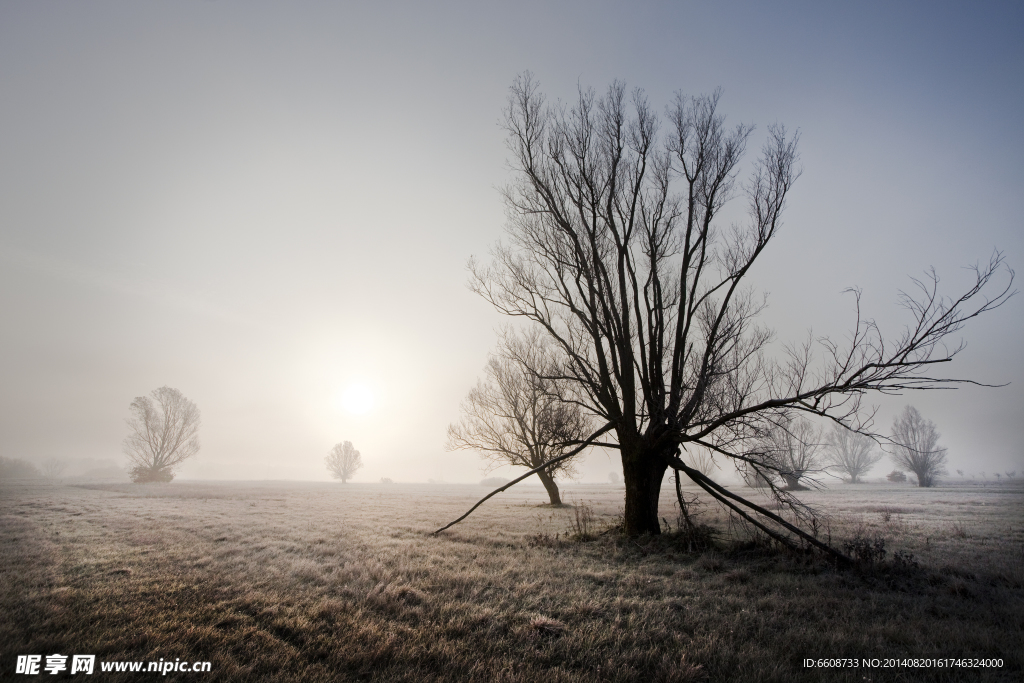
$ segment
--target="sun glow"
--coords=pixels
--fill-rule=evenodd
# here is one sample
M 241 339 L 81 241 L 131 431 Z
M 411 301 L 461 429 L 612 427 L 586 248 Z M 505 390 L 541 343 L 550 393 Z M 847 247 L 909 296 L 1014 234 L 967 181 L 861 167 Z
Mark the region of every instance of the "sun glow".
M 375 404 L 375 397 L 373 392 L 370 387 L 363 383 L 352 383 L 342 390 L 338 396 L 337 403 L 342 410 L 351 414 L 362 415 L 371 411 Z

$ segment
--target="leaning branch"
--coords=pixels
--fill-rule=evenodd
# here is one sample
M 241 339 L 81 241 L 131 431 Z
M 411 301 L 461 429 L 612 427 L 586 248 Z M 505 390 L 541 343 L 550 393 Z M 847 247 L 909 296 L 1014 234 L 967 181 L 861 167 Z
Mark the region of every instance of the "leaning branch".
M 567 453 L 552 459 L 504 485 L 494 490 L 481 499 L 461 516 L 448 524 L 434 531 L 431 535 L 436 535 L 445 530 L 464 520 L 486 501 L 495 495 L 505 490 L 535 474 L 557 463 L 576 455 L 593 444 L 595 439 L 613 428 L 614 423 L 609 423 L 594 433 L 578 447 Z
M 669 463 L 673 468 L 683 471 L 697 484 L 715 498 L 767 533 L 772 537 L 788 546 L 793 547 L 791 543 L 783 537 L 747 514 L 731 501 L 738 503 L 771 520 L 842 563 L 849 563 L 850 559 L 829 545 L 820 541 L 779 516 L 756 504 L 732 493 L 697 470 L 689 467 L 678 457 L 668 457 Z

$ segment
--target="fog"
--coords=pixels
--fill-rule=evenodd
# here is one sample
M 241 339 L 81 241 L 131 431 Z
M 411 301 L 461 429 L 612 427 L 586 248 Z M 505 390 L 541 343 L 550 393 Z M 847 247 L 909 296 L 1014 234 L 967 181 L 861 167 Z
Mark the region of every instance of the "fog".
M 1018 122 L 1024 99 L 1023 11 L 1014 4 L 930 5 L 927 12 L 878 3 L 831 9 L 812 3 L 659 4 L 519 3 L 502 7 L 470 3 L 280 4 L 218 1 L 198 3 L 5 3 L 0 13 L 0 456 L 38 462 L 56 456 L 80 471 L 122 465 L 129 403 L 163 385 L 177 388 L 202 410 L 202 450 L 179 469 L 181 479 L 329 479 L 323 458 L 335 443 L 352 440 L 366 463 L 355 480 L 478 482 L 484 462 L 472 452 L 445 452 L 445 430 L 483 369 L 503 319 L 466 287 L 468 258 L 486 258 L 505 222 L 500 188 L 512 179 L 499 120 L 513 77 L 529 68 L 551 99 L 572 100 L 578 84 L 602 90 L 616 77 L 644 90 L 659 113 L 678 90 L 692 95 L 723 89 L 721 108 L 730 121 L 756 124 L 744 170 L 749 170 L 769 123 L 800 130 L 802 176 L 789 198 L 784 228 L 750 277 L 771 296 L 764 320 L 783 342 L 826 333 L 841 339 L 854 322 L 849 286 L 862 287 L 864 310 L 893 338 L 910 318 L 896 304 L 898 292 L 934 265 L 947 295 L 963 290 L 971 276 L 961 268 L 1003 250 L 1011 267 L 1024 268 L 1024 135 Z M 1024 469 L 1024 314 L 1021 296 L 961 332 L 967 348 L 944 374 L 1004 386 L 872 398 L 881 432 L 908 402 L 939 427 L 952 471 Z M 606 481 L 616 456 L 596 451 L 579 467 L 583 481 Z M 353 385 L 367 398 L 352 403 Z

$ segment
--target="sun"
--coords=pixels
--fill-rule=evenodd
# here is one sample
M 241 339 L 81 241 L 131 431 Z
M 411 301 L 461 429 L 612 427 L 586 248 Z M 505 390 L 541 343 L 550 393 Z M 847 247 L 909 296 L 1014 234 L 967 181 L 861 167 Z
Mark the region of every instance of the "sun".
M 362 415 L 371 411 L 375 404 L 375 397 L 373 392 L 367 384 L 359 382 L 348 384 L 339 394 L 337 404 L 346 412 L 357 415 Z

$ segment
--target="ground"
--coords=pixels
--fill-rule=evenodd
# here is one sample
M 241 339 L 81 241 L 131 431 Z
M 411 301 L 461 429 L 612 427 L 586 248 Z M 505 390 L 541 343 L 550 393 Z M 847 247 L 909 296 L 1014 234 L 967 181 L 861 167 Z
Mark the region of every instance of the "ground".
M 986 486 L 953 485 L 927 490 L 892 484 L 838 485 L 801 496 L 832 516 L 818 534 L 875 557 L 852 569 L 837 569 L 821 559 L 789 554 L 750 541 L 746 531 L 709 506 L 701 519 L 719 531 L 715 548 L 691 552 L 677 533 L 673 494 L 665 488 L 662 513 L 671 534 L 629 541 L 610 531 L 622 506 L 622 489 L 609 485 L 567 485 L 562 509 L 545 506 L 543 488 L 518 487 L 491 500 L 466 521 L 436 538 L 428 533 L 462 513 L 486 491 L 480 487 L 379 484 L 173 482 L 153 485 L 0 484 L 0 679 L 34 680 L 15 673 L 17 655 L 96 654 L 96 681 L 144 680 L 155 675 L 100 672 L 100 662 L 210 661 L 210 673 L 168 673 L 165 680 L 390 681 L 707 681 L 1020 680 L 1024 665 L 1024 488 L 1018 483 Z M 997 660 L 1001 667 L 911 666 L 892 658 Z M 857 668 L 820 668 L 817 660 L 834 660 Z M 589 531 L 594 540 L 578 541 L 580 531 Z

